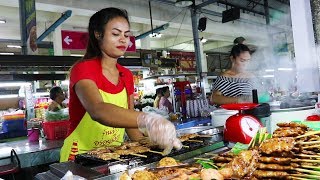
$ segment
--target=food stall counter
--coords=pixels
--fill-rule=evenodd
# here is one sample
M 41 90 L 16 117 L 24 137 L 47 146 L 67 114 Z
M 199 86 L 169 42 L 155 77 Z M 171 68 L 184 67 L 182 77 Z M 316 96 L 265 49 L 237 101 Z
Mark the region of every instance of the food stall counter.
M 0 166 L 5 165 L 10 163 L 10 153 L 13 148 L 16 152 L 18 156 L 21 163 L 21 168 L 29 167 L 38 165 L 51 163 L 59 161 L 60 148 L 61 148 L 63 144 L 63 140 L 47 140 L 43 138 L 40 138 L 39 141 L 31 142 L 28 141 L 28 139 L 19 140 L 10 142 L 6 142 L 0 143 Z

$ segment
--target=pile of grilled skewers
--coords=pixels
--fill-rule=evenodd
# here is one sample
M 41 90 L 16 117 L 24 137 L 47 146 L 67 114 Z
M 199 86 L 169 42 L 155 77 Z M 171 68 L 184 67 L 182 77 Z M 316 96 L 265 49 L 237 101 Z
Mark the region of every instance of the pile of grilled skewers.
M 87 152 L 87 154 L 93 157 L 104 160 L 117 160 L 122 161 L 121 156 L 128 155 L 130 155 L 140 157 L 147 158 L 147 156 L 142 154 L 148 152 L 159 154 L 163 155 L 162 154 L 162 152 L 151 150 L 154 149 L 159 149 L 157 145 L 152 143 L 147 139 L 145 139 L 138 142 L 127 142 L 121 143 L 123 144 L 119 146 L 107 147 L 103 147 L 91 150 Z M 202 137 L 206 138 L 210 138 L 213 136 L 207 135 L 201 135 L 194 133 L 192 134 L 185 134 L 179 137 L 182 143 L 183 142 L 190 142 L 203 143 L 203 141 L 196 138 Z M 189 146 L 183 146 L 183 148 L 189 148 Z
M 265 140 L 258 146 L 256 146 L 252 149 L 243 151 L 236 155 L 230 152 L 224 153 L 211 157 L 215 164 L 219 168 L 218 172 L 222 175 L 224 179 L 230 178 L 247 179 L 298 179 L 302 180 L 311 179 L 320 179 L 320 131 L 311 131 L 305 125 L 296 123 L 278 123 L 279 128 L 275 130 L 272 138 Z

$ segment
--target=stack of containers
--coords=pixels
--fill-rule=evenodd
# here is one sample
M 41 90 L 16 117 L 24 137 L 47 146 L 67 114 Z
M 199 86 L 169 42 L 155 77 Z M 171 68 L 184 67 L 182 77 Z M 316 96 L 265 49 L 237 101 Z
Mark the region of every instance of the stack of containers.
M 9 138 L 22 136 L 26 136 L 27 134 L 27 126 L 24 113 L 15 113 L 11 114 L 6 114 L 2 116 L 2 121 L 3 119 L 2 125 L 2 129 L 1 133 L 7 135 L 4 137 Z

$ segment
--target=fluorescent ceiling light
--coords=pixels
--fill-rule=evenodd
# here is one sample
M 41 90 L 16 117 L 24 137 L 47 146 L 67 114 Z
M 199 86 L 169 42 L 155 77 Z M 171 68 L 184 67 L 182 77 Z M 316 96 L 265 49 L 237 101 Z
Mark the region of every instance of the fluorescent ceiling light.
M 273 78 L 275 76 L 273 75 L 265 75 L 262 77 L 267 78 Z
M 6 94 L 4 95 L 0 95 L 0 99 L 7 98 L 14 98 L 18 97 L 18 94 Z
M 33 93 L 34 96 L 49 96 L 50 93 L 48 92 L 36 92 L 38 93 Z
M 10 53 L 6 52 L 4 53 L 0 53 L 0 55 L 14 55 L 14 53 Z
M 18 82 L 12 83 L 4 82 L 0 82 L 0 87 L 17 87 L 27 85 L 31 85 L 31 83 L 27 82 Z
M 265 69 L 265 72 L 274 72 L 276 70 L 272 69 Z
M 294 69 L 290 68 L 278 68 L 279 71 L 292 71 Z
M 21 48 L 21 46 L 19 45 L 7 45 L 8 48 Z
M 70 56 L 83 57 L 85 55 L 79 54 L 70 54 Z
M 6 22 L 6 20 L 0 20 L 0 24 L 5 24 Z
M 193 4 L 192 0 L 177 0 L 175 4 L 175 6 L 180 7 L 187 7 Z

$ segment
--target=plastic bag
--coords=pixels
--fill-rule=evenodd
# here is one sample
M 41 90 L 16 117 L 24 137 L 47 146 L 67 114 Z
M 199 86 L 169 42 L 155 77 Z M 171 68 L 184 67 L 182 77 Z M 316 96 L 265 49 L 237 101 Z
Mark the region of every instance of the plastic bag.
M 62 109 L 58 111 L 46 111 L 45 116 L 45 121 L 55 121 L 68 120 L 69 118 L 69 112 L 68 108 L 63 108 L 65 109 Z
M 63 180 L 86 180 L 86 179 L 82 177 L 77 175 L 72 175 L 74 174 L 70 171 L 66 171 L 68 172 L 60 179 Z

